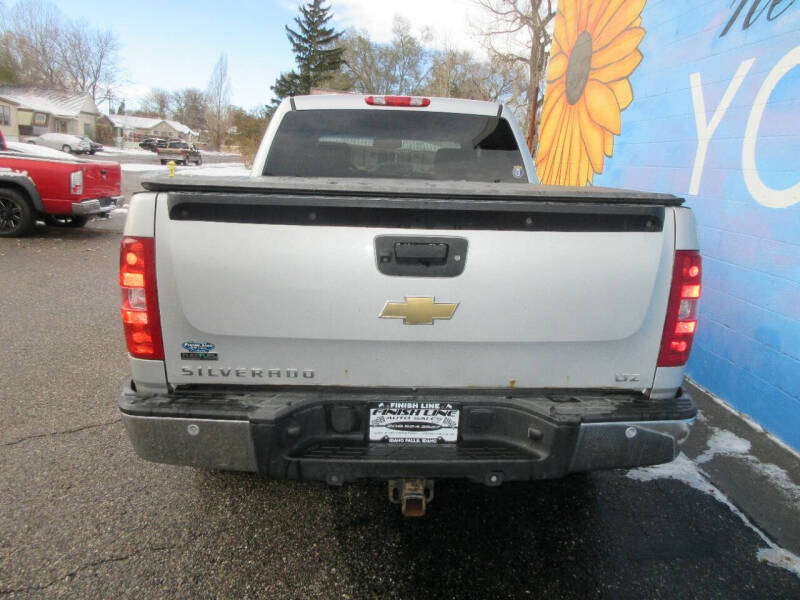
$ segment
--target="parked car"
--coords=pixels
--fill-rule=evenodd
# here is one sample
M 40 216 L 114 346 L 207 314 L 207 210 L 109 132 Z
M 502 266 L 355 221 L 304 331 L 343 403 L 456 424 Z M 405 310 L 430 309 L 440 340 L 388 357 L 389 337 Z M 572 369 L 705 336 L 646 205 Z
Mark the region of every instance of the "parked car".
M 90 145 L 90 149 L 89 153 L 93 155 L 94 154 L 99 151 L 103 151 L 104 149 L 103 145 L 94 141 L 90 138 L 86 136 L 82 136 L 81 139 L 89 143 Z
M 69 134 L 59 133 L 46 133 L 27 141 L 32 144 L 40 145 L 70 153 L 91 153 L 91 145 L 89 141 L 86 141 L 81 137 Z
M 153 152 L 157 152 L 158 142 L 164 142 L 164 140 L 157 138 L 146 138 L 141 142 L 139 143 L 139 147 L 143 149 L 149 150 Z
M 152 461 L 215 469 L 255 471 L 277 478 L 319 480 L 335 486 L 361 479 L 388 479 L 389 496 L 409 516 L 423 515 L 436 479 L 462 478 L 494 487 L 509 481 L 559 477 L 575 472 L 659 464 L 674 460 L 697 414 L 696 404 L 681 386 L 697 323 L 696 310 L 701 291 L 701 266 L 694 215 L 675 195 L 598 188 L 537 186 L 534 164 L 512 111 L 497 102 L 399 96 L 318 96 L 286 98 L 275 111 L 249 177 L 172 176 L 142 182 L 147 191 L 133 195 L 121 246 L 122 315 L 133 377 L 118 400 L 126 429 L 139 455 Z
M 88 161 L 71 157 L 57 151 L 34 148 L 30 144 L 6 143 L 0 132 L 0 237 L 19 237 L 32 233 L 36 220 L 43 220 L 50 225 L 66 227 L 80 227 L 86 224 L 91 216 L 107 214 L 121 202 L 121 169 L 118 163 Z
M 189 165 L 191 162 L 198 166 L 202 164 L 202 156 L 196 145 L 185 142 L 185 141 L 178 139 L 168 141 L 167 147 L 158 149 L 158 156 L 162 165 L 167 164 L 171 159 L 178 164 Z

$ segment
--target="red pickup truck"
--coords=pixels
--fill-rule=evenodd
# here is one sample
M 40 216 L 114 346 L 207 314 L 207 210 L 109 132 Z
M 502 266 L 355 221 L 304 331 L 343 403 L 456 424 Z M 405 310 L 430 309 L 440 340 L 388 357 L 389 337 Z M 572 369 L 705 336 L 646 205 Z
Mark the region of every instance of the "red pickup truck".
M 121 200 L 121 172 L 119 163 L 87 161 L 65 155 L 62 159 L 55 154 L 43 156 L 20 146 L 9 148 L 0 131 L 0 237 L 17 237 L 31 234 L 37 220 L 43 220 L 50 225 L 70 227 L 81 227 L 94 215 L 109 213 Z

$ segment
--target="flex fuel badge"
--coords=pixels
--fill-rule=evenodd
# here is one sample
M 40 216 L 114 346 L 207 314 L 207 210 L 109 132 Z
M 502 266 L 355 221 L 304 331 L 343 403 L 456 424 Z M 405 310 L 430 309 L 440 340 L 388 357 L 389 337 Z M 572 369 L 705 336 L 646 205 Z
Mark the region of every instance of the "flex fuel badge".
M 181 353 L 181 360 L 205 360 L 214 361 L 218 360 L 218 354 L 212 351 L 215 349 L 215 344 L 209 342 L 187 341 L 182 344 L 182 348 L 187 351 Z

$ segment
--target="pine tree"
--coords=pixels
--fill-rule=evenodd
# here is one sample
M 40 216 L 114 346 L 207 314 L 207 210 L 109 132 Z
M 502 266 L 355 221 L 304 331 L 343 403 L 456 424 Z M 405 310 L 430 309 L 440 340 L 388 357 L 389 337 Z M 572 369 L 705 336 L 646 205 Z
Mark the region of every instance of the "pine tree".
M 271 88 L 276 97 L 273 100 L 273 104 L 277 106 L 283 98 L 291 96 L 300 95 L 303 93 L 300 88 L 300 78 L 298 74 L 293 71 L 286 73 L 282 73 L 277 79 L 275 83 Z
M 343 32 L 337 32 L 331 27 L 326 26 L 334 14 L 330 12 L 330 7 L 323 4 L 323 0 L 314 0 L 299 7 L 300 15 L 294 18 L 298 30 L 285 26 L 287 36 L 292 46 L 299 72 L 282 73 L 271 88 L 277 97 L 272 103 L 277 104 L 281 98 L 291 95 L 308 94 L 312 87 L 316 87 L 340 70 L 343 48 L 334 47 Z
M 294 18 L 300 32 L 285 26 L 287 36 L 292 46 L 299 69 L 299 88 L 302 93 L 308 93 L 310 89 L 326 79 L 334 72 L 338 71 L 341 65 L 343 49 L 332 47 L 342 34 L 325 25 L 333 16 L 330 12 L 330 7 L 323 6 L 323 0 L 312 0 L 312 2 L 300 7 L 301 17 Z

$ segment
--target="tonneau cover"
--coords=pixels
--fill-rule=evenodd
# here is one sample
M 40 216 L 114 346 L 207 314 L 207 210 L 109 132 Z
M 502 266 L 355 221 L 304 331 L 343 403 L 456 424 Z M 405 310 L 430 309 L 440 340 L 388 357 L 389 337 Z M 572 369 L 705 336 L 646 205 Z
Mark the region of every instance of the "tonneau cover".
M 457 181 L 434 181 L 399 179 L 260 177 L 239 176 L 233 177 L 199 176 L 178 176 L 171 177 L 163 176 L 143 181 L 142 186 L 149 191 L 168 191 L 202 193 L 255 194 L 271 194 L 310 196 L 318 195 L 347 197 L 423 199 L 428 200 L 484 200 L 488 197 L 494 201 L 541 202 L 678 206 L 685 202 L 682 198 L 669 194 L 634 191 L 601 187 L 574 187 L 546 186 L 538 184 L 492 183 Z

